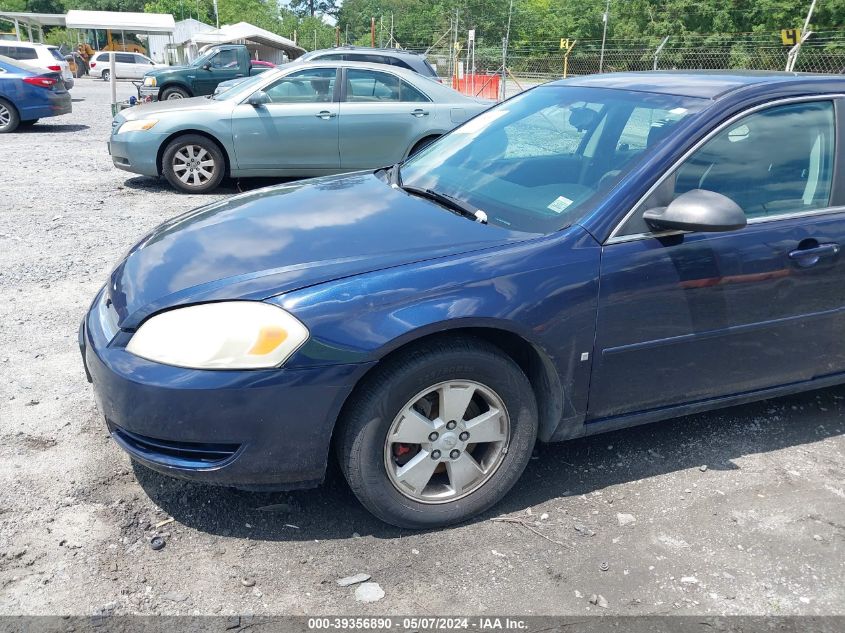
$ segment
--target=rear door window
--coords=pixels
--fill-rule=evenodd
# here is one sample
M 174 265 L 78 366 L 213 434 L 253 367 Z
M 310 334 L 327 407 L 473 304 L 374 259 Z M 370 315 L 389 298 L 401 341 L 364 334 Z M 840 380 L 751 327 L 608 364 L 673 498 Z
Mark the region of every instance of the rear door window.
M 122 53 L 117 53 L 115 57 L 115 61 L 121 63 L 134 64 L 135 62 L 134 55 L 130 54 Z
M 351 102 L 399 102 L 401 98 L 401 82 L 398 77 L 391 74 L 367 70 L 349 69 L 347 73 L 347 92 L 346 101 Z
M 10 51 L 8 55 L 10 57 L 17 60 L 33 60 L 37 59 L 37 52 L 34 48 L 15 46 L 9 46 Z

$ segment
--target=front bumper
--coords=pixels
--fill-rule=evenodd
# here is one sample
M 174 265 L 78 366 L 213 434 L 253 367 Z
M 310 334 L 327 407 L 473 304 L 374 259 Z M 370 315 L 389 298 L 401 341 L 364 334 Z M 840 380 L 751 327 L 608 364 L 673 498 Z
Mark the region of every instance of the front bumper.
M 138 174 L 155 177 L 159 175 L 158 162 L 158 151 L 166 136 L 149 131 L 135 131 L 116 135 L 112 135 L 108 144 L 108 149 L 115 167 Z
M 124 349 L 130 335 L 121 331 L 109 343 L 95 304 L 80 326 L 79 341 L 88 377 L 93 384 L 96 400 L 113 439 L 135 460 L 164 474 L 208 483 L 246 488 L 277 489 L 305 487 L 319 484 L 324 476 L 332 431 L 343 402 L 369 365 L 339 365 L 299 370 L 203 371 L 160 365 L 132 355 Z
M 159 88 L 151 86 L 141 86 L 139 90 L 139 96 L 144 100 L 149 99 L 153 101 L 158 101 Z

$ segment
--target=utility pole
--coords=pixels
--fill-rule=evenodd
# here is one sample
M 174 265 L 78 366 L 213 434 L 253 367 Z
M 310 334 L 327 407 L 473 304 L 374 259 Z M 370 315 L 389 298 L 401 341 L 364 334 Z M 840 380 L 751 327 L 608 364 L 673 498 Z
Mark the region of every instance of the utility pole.
M 805 20 L 804 27 L 801 34 L 801 38 L 789 52 L 785 71 L 793 72 L 803 42 L 813 34 L 809 29 L 809 25 L 817 3 L 817 0 L 812 0 L 812 2 Z
M 216 28 L 218 29 L 220 28 L 219 21 L 218 2 L 219 1 L 215 0 L 213 2 L 214 13 L 215 11 Z
M 394 15 L 392 11 L 391 13 L 390 36 L 389 42 L 388 45 L 390 47 L 394 47 Z
M 348 30 L 349 32 L 349 27 L 348 22 L 345 27 L 345 44 L 348 45 L 349 41 L 349 37 Z
M 454 26 L 454 33 L 453 44 L 451 53 L 451 57 L 453 61 L 452 76 L 452 87 L 457 89 L 457 81 L 459 73 L 458 68 L 458 54 L 457 50 L 458 42 L 458 33 L 459 9 L 456 7 L 456 14 Z
M 603 66 L 605 54 L 605 49 L 607 29 L 608 24 L 609 20 L 610 0 L 607 0 L 606 5 L 606 9 L 603 15 L 603 32 L 601 49 L 599 67 L 599 73 L 603 73 Z
M 338 25 L 336 28 L 336 47 L 339 47 L 340 45 L 340 28 Z
M 375 49 L 375 18 L 371 16 L 371 47 Z
M 513 5 L 513 0 L 510 0 L 507 28 L 505 37 L 503 38 L 502 55 L 502 101 L 507 98 L 506 92 L 507 78 L 507 53 L 509 42 L 509 36 L 511 25 L 511 20 Z

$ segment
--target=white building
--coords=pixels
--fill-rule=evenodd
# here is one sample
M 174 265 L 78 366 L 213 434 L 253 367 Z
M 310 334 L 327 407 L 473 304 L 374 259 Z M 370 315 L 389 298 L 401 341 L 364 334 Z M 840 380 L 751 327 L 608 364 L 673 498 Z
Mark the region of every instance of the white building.
M 172 37 L 151 35 L 148 41 L 149 55 L 157 62 L 173 64 L 188 64 L 201 54 L 203 49 L 211 45 L 233 43 L 246 45 L 250 52 L 251 58 L 278 64 L 294 59 L 306 51 L 291 40 L 243 21 L 233 25 L 225 25 L 218 29 L 194 19 L 186 19 L 176 23 Z
M 148 53 L 153 60 L 159 63 L 167 63 L 175 65 L 187 64 L 199 55 L 197 45 L 191 45 L 192 39 L 196 34 L 216 30 L 212 26 L 192 18 L 176 22 L 172 36 L 162 35 L 151 35 L 148 39 Z

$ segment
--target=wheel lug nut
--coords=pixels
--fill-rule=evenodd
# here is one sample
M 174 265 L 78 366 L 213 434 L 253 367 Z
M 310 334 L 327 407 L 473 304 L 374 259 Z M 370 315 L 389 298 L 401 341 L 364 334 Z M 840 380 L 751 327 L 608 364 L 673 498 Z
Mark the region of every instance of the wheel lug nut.
M 441 455 L 441 452 L 438 450 L 433 450 L 431 454 L 431 458 L 435 460 L 439 459 Z
M 460 451 L 456 449 L 453 449 L 450 453 L 450 457 L 453 459 L 457 459 L 460 455 Z
M 446 426 L 447 429 L 452 430 L 457 426 L 457 423 L 453 420 L 451 421 L 449 421 Z
M 428 437 L 429 441 L 433 442 L 437 440 L 439 436 L 437 432 L 431 432 Z
M 468 440 L 470 436 L 468 432 L 466 430 L 459 435 L 459 439 L 462 441 L 464 441 Z

